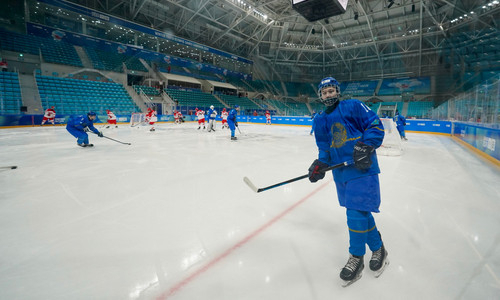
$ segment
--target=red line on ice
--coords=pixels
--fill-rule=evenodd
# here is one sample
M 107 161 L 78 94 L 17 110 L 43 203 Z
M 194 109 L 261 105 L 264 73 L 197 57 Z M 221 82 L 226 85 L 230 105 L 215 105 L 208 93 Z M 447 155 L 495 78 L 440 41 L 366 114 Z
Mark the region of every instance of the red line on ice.
M 181 281 L 176 284 L 168 290 L 164 292 L 155 299 L 159 300 L 163 300 L 173 295 L 196 278 L 211 268 L 219 262 L 231 254 L 237 249 L 245 245 L 252 239 L 268 228 L 286 215 L 311 197 L 331 182 L 329 180 L 323 184 L 304 197 L 275 217 L 247 236 L 205 265 Z

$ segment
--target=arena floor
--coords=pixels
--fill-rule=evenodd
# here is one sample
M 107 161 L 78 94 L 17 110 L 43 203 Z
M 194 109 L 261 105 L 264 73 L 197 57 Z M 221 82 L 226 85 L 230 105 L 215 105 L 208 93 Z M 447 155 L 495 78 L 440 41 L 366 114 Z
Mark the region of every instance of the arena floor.
M 16 165 L 18 169 L 0 169 L 0 299 L 180 299 L 255 300 L 298 299 L 498 299 L 500 292 L 500 172 L 478 158 L 446 136 L 409 133 L 403 156 L 394 157 L 380 156 L 382 200 L 381 211 L 375 218 L 389 254 L 390 265 L 378 279 L 366 266 L 361 280 L 348 287 L 342 288 L 338 273 L 348 259 L 348 237 L 345 212 L 338 204 L 331 175 L 312 185 L 307 179 L 256 194 L 242 180 L 247 175 L 259 188 L 305 174 L 318 153 L 309 127 L 251 125 L 240 124 L 239 141 L 230 141 L 228 129 L 209 133 L 197 130 L 194 122 L 180 125 L 159 124 L 156 132 L 149 132 L 147 127 L 131 128 L 125 125 L 103 131 L 106 136 L 132 144 L 124 145 L 91 134 L 92 148 L 80 148 L 64 127 L 31 127 L 0 130 L 0 166 Z M 365 265 L 372 254 L 368 250 Z

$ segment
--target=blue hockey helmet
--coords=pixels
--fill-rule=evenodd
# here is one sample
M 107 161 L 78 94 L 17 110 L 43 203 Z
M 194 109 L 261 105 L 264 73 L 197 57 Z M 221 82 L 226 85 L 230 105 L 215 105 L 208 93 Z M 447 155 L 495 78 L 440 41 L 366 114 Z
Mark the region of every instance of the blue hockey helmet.
M 90 113 L 89 111 L 87 115 L 90 116 L 96 116 L 96 113 L 92 111 L 90 111 Z
M 331 77 L 327 77 L 322 80 L 318 86 L 318 95 L 320 99 L 320 100 L 324 105 L 329 106 L 333 105 L 339 100 L 340 96 L 340 85 L 338 81 L 335 78 Z M 328 87 L 333 87 L 336 89 L 337 93 L 336 97 L 324 99 L 322 97 L 322 90 Z
M 239 105 L 235 104 L 234 107 L 235 108 L 239 108 Z

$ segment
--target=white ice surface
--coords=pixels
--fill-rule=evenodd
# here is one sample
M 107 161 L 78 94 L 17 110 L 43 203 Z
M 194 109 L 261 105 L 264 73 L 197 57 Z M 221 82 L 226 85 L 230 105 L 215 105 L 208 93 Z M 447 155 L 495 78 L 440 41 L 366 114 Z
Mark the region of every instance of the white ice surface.
M 92 148 L 78 148 L 75 139 L 62 127 L 0 129 L 0 166 L 17 165 L 18 169 L 0 169 L 0 299 L 215 299 L 219 300 L 334 299 L 500 299 L 500 172 L 468 152 L 448 137 L 409 133 L 404 155 L 399 157 L 380 157 L 382 198 L 381 213 L 374 216 L 389 254 L 390 264 L 378 279 L 366 266 L 362 279 L 345 289 L 340 286 L 339 271 L 348 259 L 348 238 L 345 209 L 339 206 L 331 174 L 313 185 L 307 179 L 256 194 L 242 180 L 247 175 L 257 187 L 263 187 L 305 174 L 318 153 L 309 128 L 242 124 L 238 142 L 230 142 L 227 129 L 211 133 L 198 131 L 192 122 L 179 125 L 161 123 L 155 133 L 143 128 L 103 129 L 106 136 L 133 144 L 129 147 L 91 134 Z M 371 254 L 367 248 L 366 264 Z

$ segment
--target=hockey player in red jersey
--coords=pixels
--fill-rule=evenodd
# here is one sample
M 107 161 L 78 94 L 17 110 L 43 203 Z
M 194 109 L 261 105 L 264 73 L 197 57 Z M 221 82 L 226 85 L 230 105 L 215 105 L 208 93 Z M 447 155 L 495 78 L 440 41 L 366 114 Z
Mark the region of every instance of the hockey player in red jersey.
M 205 129 L 205 111 L 201 110 L 200 110 L 196 108 L 196 113 L 198 120 L 198 126 L 199 124 L 198 131 L 201 127 L 201 125 L 203 125 L 203 129 Z
M 266 120 L 266 125 L 271 125 L 271 115 L 269 111 L 267 109 L 265 114 Z
M 223 108 L 222 113 L 221 111 L 222 123 L 222 129 L 227 128 L 229 128 L 227 121 L 227 119 L 229 114 L 226 110 L 226 108 Z
M 148 122 L 151 126 L 150 131 L 155 131 L 154 125 L 157 120 L 157 114 L 154 108 L 148 108 L 148 111 L 146 115 L 146 122 Z
M 115 114 L 109 110 L 106 110 L 106 112 L 108 116 L 107 123 L 109 124 L 105 127 L 108 128 L 111 126 L 109 125 L 115 125 L 115 128 L 118 128 L 117 123 L 117 118 Z
M 51 125 L 55 125 L 55 119 L 56 113 L 54 109 L 54 106 L 51 106 L 51 107 L 45 110 L 44 116 L 42 122 L 40 126 L 43 126 L 46 122 L 48 120 L 53 124 Z
M 175 124 L 180 124 L 182 121 L 182 117 L 183 117 L 181 112 L 176 110 L 175 109 L 174 114 Z

